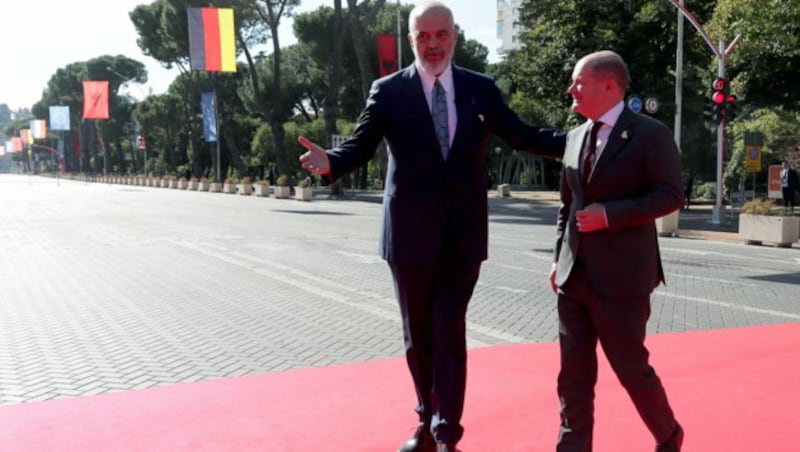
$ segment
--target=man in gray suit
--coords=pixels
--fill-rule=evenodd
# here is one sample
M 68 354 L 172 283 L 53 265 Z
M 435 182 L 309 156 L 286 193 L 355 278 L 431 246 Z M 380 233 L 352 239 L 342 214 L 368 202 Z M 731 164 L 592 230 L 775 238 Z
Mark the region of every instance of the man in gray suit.
M 599 341 L 611 366 L 632 400 L 639 414 L 655 438 L 657 451 L 680 451 L 684 433 L 673 414 L 660 380 L 648 361 L 649 353 L 644 344 L 647 320 L 650 314 L 650 293 L 664 278 L 654 220 L 680 208 L 683 202 L 679 153 L 669 130 L 662 123 L 627 109 L 623 101 L 629 82 L 628 70 L 621 57 L 612 51 L 601 51 L 584 56 L 575 66 L 569 91 L 573 99 L 571 109 L 589 120 L 568 133 L 561 178 L 555 261 L 550 275 L 552 288 L 558 295 L 559 335 L 561 354 L 561 367 L 558 377 L 558 393 L 561 404 L 561 424 L 557 451 L 592 451 L 594 389 L 597 378 L 597 345 Z

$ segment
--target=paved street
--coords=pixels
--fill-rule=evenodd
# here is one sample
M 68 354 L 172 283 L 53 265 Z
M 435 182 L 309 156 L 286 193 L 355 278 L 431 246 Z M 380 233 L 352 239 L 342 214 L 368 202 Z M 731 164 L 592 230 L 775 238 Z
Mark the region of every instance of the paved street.
M 370 201 L 316 199 L 311 202 L 159 188 L 89 183 L 24 176 L 0 175 L 0 404 L 46 400 L 273 371 L 401 356 L 401 331 L 388 268 L 376 254 L 381 205 Z M 660 239 L 668 284 L 656 290 L 649 330 L 656 333 L 800 321 L 800 248 L 751 247 L 738 242 L 681 238 Z M 555 205 L 549 198 L 492 198 L 490 202 L 490 260 L 484 264 L 469 315 L 470 346 L 556 340 L 555 302 L 546 279 L 552 259 Z

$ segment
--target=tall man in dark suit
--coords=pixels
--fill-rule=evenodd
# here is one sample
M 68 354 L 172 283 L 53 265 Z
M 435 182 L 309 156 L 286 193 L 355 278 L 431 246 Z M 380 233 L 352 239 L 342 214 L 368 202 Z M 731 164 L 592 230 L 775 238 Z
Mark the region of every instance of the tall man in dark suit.
M 534 151 L 542 156 L 561 157 L 565 143 L 565 135 L 525 124 L 507 106 L 494 82 L 487 76 L 453 66 L 451 61 L 457 38 L 452 12 L 441 2 L 427 1 L 417 5 L 409 15 L 409 39 L 415 55 L 415 62 L 403 70 L 374 82 L 352 137 L 338 148 L 326 151 L 302 138 L 299 142 L 309 150 L 300 159 L 304 168 L 334 180 L 366 164 L 372 157 L 380 141 L 385 139 L 389 156 L 384 197 L 380 252 L 391 268 L 402 318 L 407 361 L 417 393 L 419 424 L 413 436 L 400 447 L 401 451 L 453 450 L 464 433 L 461 425 L 466 377 L 466 349 L 465 316 L 482 261 L 486 259 L 488 228 L 485 147 L 490 134 L 497 135 L 514 148 Z
M 659 378 L 648 362 L 649 353 L 644 343 L 652 290 L 664 280 L 654 220 L 680 208 L 683 202 L 679 153 L 669 130 L 662 123 L 628 110 L 623 101 L 629 82 L 628 70 L 621 57 L 612 51 L 601 51 L 584 56 L 575 66 L 569 91 L 573 99 L 572 110 L 587 118 L 587 122 L 569 132 L 562 166 L 555 260 L 551 274 L 551 284 L 558 297 L 561 368 L 558 378 L 558 393 L 561 404 L 561 425 L 557 451 L 592 451 L 594 392 L 597 375 L 596 345 L 599 341 L 610 364 L 657 443 L 657 451 L 680 451 L 684 433 L 674 416 Z

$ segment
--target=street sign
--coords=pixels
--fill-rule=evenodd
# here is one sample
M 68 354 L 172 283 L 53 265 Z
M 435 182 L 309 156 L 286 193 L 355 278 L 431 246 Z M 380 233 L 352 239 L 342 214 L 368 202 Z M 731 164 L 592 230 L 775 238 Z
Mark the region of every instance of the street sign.
M 655 97 L 648 97 L 645 102 L 645 110 L 650 114 L 655 114 L 659 109 L 659 102 L 657 98 Z
M 762 150 L 760 146 L 751 145 L 745 147 L 746 155 L 746 171 L 749 173 L 757 173 L 761 171 L 762 167 L 761 154 L 762 156 Z
M 628 107 L 635 113 L 640 113 L 642 110 L 642 102 L 641 98 L 635 96 L 628 99 Z

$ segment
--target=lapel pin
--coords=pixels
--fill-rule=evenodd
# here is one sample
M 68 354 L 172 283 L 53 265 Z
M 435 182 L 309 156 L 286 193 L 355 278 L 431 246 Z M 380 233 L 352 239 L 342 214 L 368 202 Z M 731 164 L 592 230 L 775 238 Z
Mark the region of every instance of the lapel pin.
M 621 138 L 625 140 L 627 140 L 629 138 L 628 131 L 626 130 L 624 130 L 621 135 Z
M 478 114 L 478 119 L 482 122 L 484 122 L 484 115 L 482 114 Z

